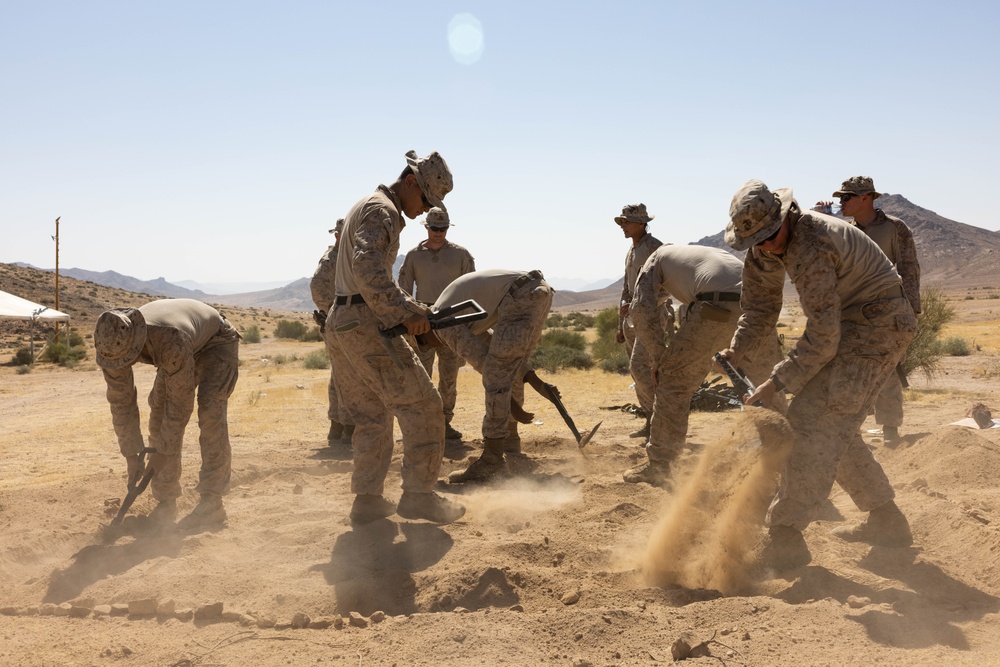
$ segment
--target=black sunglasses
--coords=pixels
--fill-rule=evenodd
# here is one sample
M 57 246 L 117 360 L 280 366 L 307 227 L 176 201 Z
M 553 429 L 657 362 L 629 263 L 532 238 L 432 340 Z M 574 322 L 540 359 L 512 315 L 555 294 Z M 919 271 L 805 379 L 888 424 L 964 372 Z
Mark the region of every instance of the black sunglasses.
M 429 201 L 424 193 L 421 190 L 421 198 L 423 206 L 428 209 L 433 208 L 433 206 Z
M 844 204 L 859 195 L 851 194 L 843 194 L 839 199 L 840 204 Z
M 448 227 L 432 226 L 428 226 L 428 230 L 435 232 L 443 232 L 447 231 Z
M 776 231 L 768 237 L 755 244 L 758 247 L 773 240 L 777 237 L 781 230 L 781 225 L 779 225 Z

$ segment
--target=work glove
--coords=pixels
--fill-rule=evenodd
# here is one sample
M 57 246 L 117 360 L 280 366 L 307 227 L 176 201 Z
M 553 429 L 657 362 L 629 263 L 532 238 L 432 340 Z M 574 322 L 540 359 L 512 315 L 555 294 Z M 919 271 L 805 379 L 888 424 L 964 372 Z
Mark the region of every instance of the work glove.
M 312 314 L 314 321 L 319 327 L 321 333 L 325 333 L 325 324 L 327 317 L 327 312 L 320 310 L 314 310 Z

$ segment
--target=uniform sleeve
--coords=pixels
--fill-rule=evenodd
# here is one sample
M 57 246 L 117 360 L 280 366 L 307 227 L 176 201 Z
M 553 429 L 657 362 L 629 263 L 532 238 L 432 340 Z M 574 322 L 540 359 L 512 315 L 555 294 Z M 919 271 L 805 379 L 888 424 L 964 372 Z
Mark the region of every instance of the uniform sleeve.
M 320 260 L 310 283 L 311 296 L 317 309 L 328 312 L 335 298 L 336 254 L 336 249 L 330 248 Z
M 904 224 L 898 224 L 896 228 L 897 240 L 899 251 L 896 268 L 902 279 L 902 285 L 904 293 L 916 314 L 921 313 L 920 294 L 920 268 L 917 256 L 915 244 L 911 230 Z
M 465 260 L 463 263 L 462 271 L 462 275 L 467 273 L 471 273 L 476 271 L 474 257 L 467 250 L 465 253 Z
M 793 393 L 797 392 L 835 356 L 840 343 L 842 307 L 837 287 L 838 282 L 836 271 L 837 253 L 827 241 L 808 248 L 807 256 L 799 259 L 808 268 L 795 283 L 804 315 L 807 321 L 803 335 L 784 361 L 775 368 L 774 375 Z
M 412 255 L 416 252 L 412 249 L 405 257 L 398 276 L 398 283 L 401 290 L 407 295 L 411 296 L 414 294 L 413 289 L 415 279 L 414 276 Z
M 154 349 L 154 358 L 157 364 L 157 374 L 155 382 L 161 384 L 164 395 L 163 415 L 156 429 L 151 416 L 150 445 L 160 452 L 171 455 L 178 454 L 181 450 L 184 432 L 193 411 L 197 383 L 196 378 L 194 352 L 187 336 L 177 329 L 165 329 L 160 331 L 150 331 L 149 345 Z
M 776 259 L 753 248 L 746 255 L 742 275 L 741 298 L 742 313 L 731 346 L 735 350 L 743 352 L 757 348 L 761 342 L 775 328 L 782 307 L 785 272 L 784 265 Z
M 639 273 L 630 313 L 636 332 L 636 337 L 642 344 L 650 356 L 654 368 L 658 366 L 660 360 L 666 351 L 666 338 L 662 326 L 658 301 L 658 296 L 660 280 L 659 273 L 659 264 L 654 261 L 647 261 Z
M 103 371 L 107 387 L 107 399 L 110 405 L 113 426 L 118 440 L 120 450 L 123 456 L 138 455 L 143 447 L 143 441 L 141 432 L 140 417 L 137 404 L 137 393 L 134 382 L 132 367 L 128 366 L 122 368 Z
M 429 311 L 406 295 L 393 278 L 391 270 L 392 260 L 389 256 L 392 251 L 390 233 L 392 221 L 388 212 L 380 207 L 367 213 L 361 221 L 354 235 L 354 246 L 353 269 L 358 289 L 368 306 L 385 325 L 393 326 L 404 321 L 414 314 L 423 314 Z
M 626 256 L 625 267 L 625 274 L 623 278 L 623 284 L 622 291 L 619 302 L 616 306 L 619 314 L 619 331 L 622 331 L 624 327 L 624 317 L 622 316 L 620 306 L 623 304 L 630 305 L 632 300 L 632 295 L 629 289 L 628 282 L 628 273 L 629 261 L 631 258 L 632 250 L 630 249 Z

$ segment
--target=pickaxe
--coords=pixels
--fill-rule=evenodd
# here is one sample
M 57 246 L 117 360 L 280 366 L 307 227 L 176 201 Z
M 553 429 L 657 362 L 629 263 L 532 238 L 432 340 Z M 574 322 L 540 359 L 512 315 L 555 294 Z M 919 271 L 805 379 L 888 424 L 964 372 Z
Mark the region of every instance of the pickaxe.
M 432 330 L 442 329 L 488 318 L 488 313 L 474 300 L 470 299 L 454 305 L 443 308 L 427 316 Z M 404 324 L 399 324 L 393 327 L 386 329 L 379 328 L 380 338 L 389 356 L 398 369 L 405 368 L 392 343 L 392 338 L 403 334 L 407 331 Z M 470 313 L 458 315 L 462 310 L 472 309 Z
M 543 397 L 552 402 L 573 434 L 580 449 L 584 448 L 593 437 L 603 422 L 598 422 L 587 434 L 582 436 L 563 404 L 557 387 L 541 380 L 533 370 L 529 370 L 524 377 L 524 381 L 528 383 Z
M 128 492 L 116 515 L 105 531 L 105 535 L 110 538 L 117 537 L 116 530 L 123 520 L 125 515 L 139 496 L 145 491 L 155 472 L 151 463 L 144 465 L 146 455 L 155 452 L 154 448 L 144 447 L 139 452 L 139 469 L 135 476 L 128 483 Z

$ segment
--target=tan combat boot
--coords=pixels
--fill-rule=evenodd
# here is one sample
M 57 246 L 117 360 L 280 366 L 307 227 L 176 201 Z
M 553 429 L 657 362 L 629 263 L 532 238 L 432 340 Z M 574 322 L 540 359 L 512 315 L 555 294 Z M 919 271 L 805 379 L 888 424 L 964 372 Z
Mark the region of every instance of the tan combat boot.
M 339 443 L 344 431 L 344 426 L 340 423 L 334 420 L 331 420 L 330 427 L 327 438 L 328 445 Z
M 505 438 L 484 438 L 484 449 L 482 455 L 472 461 L 465 470 L 452 472 L 448 479 L 449 483 L 485 482 L 496 477 L 505 471 L 504 458 L 504 448 Z
M 445 440 L 456 440 L 460 441 L 463 437 L 462 433 L 453 427 L 450 421 L 445 421 Z
M 831 531 L 833 535 L 850 542 L 863 542 L 873 545 L 898 548 L 911 546 L 913 542 L 912 534 L 907 520 L 893 500 L 881 506 L 870 511 L 867 518 L 859 524 L 837 527 Z
M 768 539 L 761 553 L 761 563 L 779 573 L 805 566 L 811 561 L 811 554 L 800 531 L 791 526 L 783 525 L 776 525 L 769 528 Z
M 369 494 L 359 494 L 355 497 L 350 514 L 351 522 L 357 524 L 365 524 L 370 523 L 379 519 L 387 518 L 396 512 L 396 505 L 379 495 Z
M 646 460 L 646 462 L 629 469 L 623 474 L 624 481 L 630 483 L 645 483 L 663 488 L 669 488 L 670 463 L 663 461 Z
M 221 497 L 214 495 L 202 495 L 199 503 L 190 513 L 178 522 L 178 527 L 185 531 L 203 527 L 218 526 L 225 523 L 227 516 Z
M 504 441 L 503 451 L 506 453 L 521 453 L 521 441 L 518 430 L 518 422 L 513 420 L 508 423 L 508 434 Z
M 447 499 L 433 492 L 423 493 L 404 491 L 396 511 L 398 515 L 408 519 L 423 519 L 437 523 L 449 523 L 459 520 L 465 513 L 465 506 Z
M 636 431 L 629 434 L 629 438 L 642 438 L 648 440 L 650 436 L 650 420 L 651 419 L 647 418 L 643 427 Z

